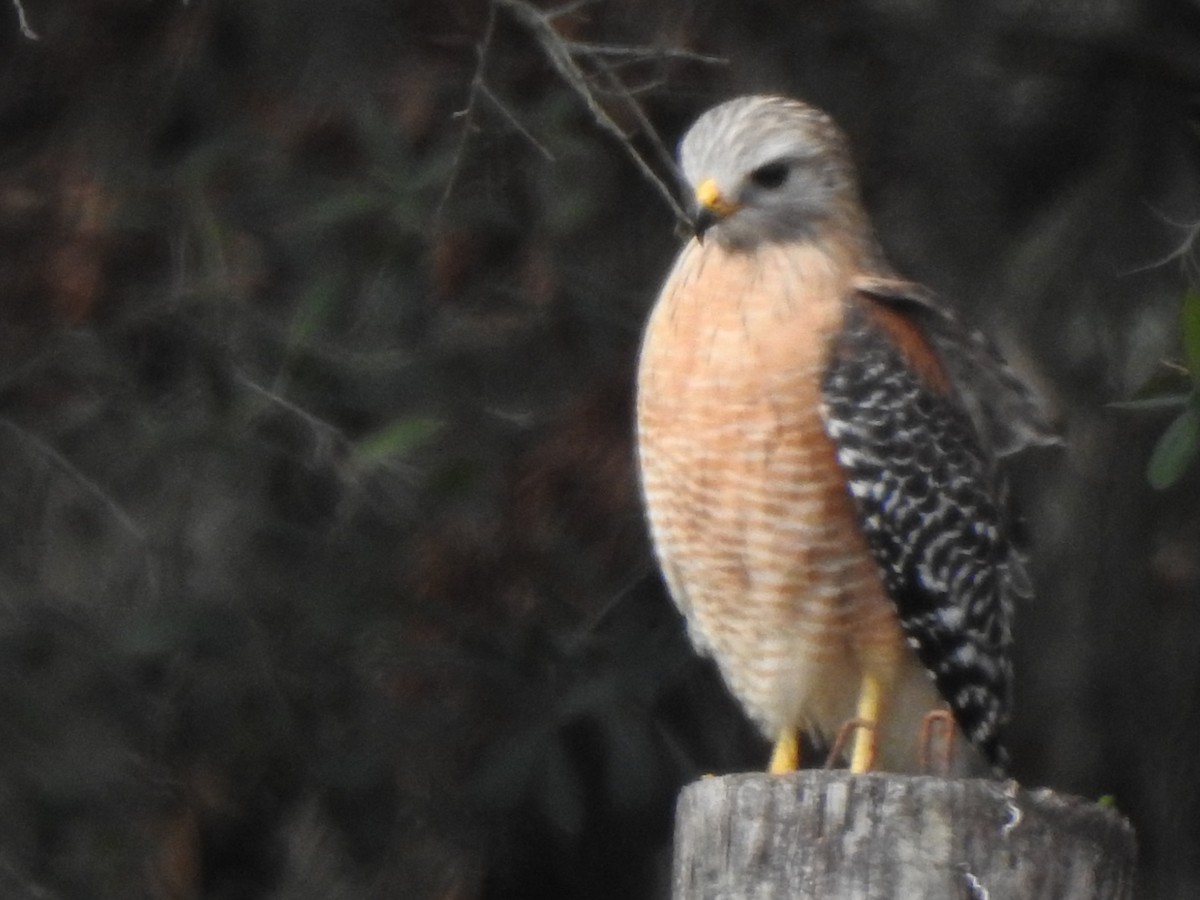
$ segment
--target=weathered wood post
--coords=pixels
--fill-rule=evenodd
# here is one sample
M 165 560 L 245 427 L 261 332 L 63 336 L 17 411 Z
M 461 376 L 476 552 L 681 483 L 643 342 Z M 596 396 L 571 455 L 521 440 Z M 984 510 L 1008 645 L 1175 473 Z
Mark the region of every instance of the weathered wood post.
M 1028 791 L 1011 783 L 878 774 L 852 775 L 844 771 L 808 770 L 785 776 L 742 774 L 704 779 L 683 789 L 677 809 L 673 900 L 977 900 L 1130 900 L 1133 895 L 1136 849 L 1134 833 L 1127 821 L 1113 810 L 1088 801 L 1043 790 Z

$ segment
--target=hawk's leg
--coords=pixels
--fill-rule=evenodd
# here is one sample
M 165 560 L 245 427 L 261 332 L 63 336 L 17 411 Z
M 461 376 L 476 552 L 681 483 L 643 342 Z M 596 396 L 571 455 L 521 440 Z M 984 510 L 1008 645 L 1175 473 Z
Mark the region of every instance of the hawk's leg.
M 936 732 L 941 734 L 941 752 L 937 761 L 940 769 L 939 775 L 949 775 L 953 758 L 956 733 L 956 724 L 952 713 L 944 708 L 931 711 L 923 717 L 920 734 L 919 757 L 922 772 L 931 773 L 933 769 L 932 751 Z
M 877 739 L 876 730 L 879 719 L 882 699 L 882 684 L 877 676 L 868 673 L 863 676 L 857 707 L 855 740 L 850 765 L 850 771 L 856 773 L 868 772 L 872 769 L 875 760 Z
M 800 763 L 800 749 L 798 731 L 794 728 L 784 728 L 780 733 L 774 746 L 768 770 L 770 774 L 783 774 L 798 771 Z

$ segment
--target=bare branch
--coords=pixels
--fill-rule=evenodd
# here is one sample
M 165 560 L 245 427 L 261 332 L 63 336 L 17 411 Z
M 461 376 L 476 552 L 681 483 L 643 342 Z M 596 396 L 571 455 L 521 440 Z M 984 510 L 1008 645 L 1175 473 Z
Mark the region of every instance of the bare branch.
M 525 127 L 503 101 L 487 85 L 485 76 L 495 25 L 495 6 L 489 5 L 488 17 L 483 34 L 476 48 L 477 61 L 465 107 L 452 114 L 452 118 L 463 119 L 462 130 L 451 166 L 451 171 L 446 185 L 433 216 L 435 226 L 440 223 L 445 206 L 453 192 L 462 164 L 467 144 L 473 129 L 480 97 L 488 101 L 514 130 L 527 140 L 536 151 L 549 161 L 555 161 L 553 154 Z
M 116 521 L 140 543 L 147 544 L 148 538 L 145 532 L 137 525 L 128 512 L 97 483 L 83 472 L 46 441 L 9 420 L 0 418 L 0 426 L 33 448 L 43 457 L 51 461 L 108 508 Z
M 544 158 L 551 162 L 555 161 L 554 155 L 529 132 L 508 108 L 485 83 L 481 83 L 479 90 L 484 97 L 490 101 L 511 126 L 529 142 Z
M 249 391 L 279 408 L 308 425 L 315 438 L 313 454 L 314 459 L 322 459 L 337 452 L 344 452 L 351 446 L 351 442 L 342 429 L 287 399 L 278 392 L 262 386 L 240 371 L 235 371 L 235 381 Z
M 39 36 L 31 27 L 22 4 L 21 0 L 12 0 L 18 19 L 20 30 L 24 37 L 29 40 L 40 40 Z
M 633 145 L 629 137 L 611 117 L 599 102 L 588 77 L 578 65 L 568 43 L 564 41 L 551 24 L 553 19 L 564 14 L 564 9 L 544 13 L 523 0 L 494 0 L 494 5 L 503 6 L 532 34 L 559 75 L 581 98 L 598 125 L 617 139 L 635 165 L 656 188 L 682 225 L 690 227 L 690 218 L 677 200 L 672 189 L 664 182 Z M 625 91 L 627 104 L 648 135 L 655 134 L 635 100 Z M 675 172 L 674 164 L 671 160 L 667 170 Z M 569 8 L 574 9 L 579 4 L 571 4 Z
M 6 418 L 0 418 L 0 426 L 29 447 L 39 456 L 51 463 L 103 505 L 121 528 L 131 535 L 142 551 L 147 582 L 152 592 L 157 593 L 158 584 L 149 536 L 117 500 L 110 495 L 104 488 L 80 469 L 44 439 Z
M 728 65 L 728 59 L 706 55 L 680 48 L 624 45 L 574 41 L 564 41 L 564 45 L 572 52 L 597 57 L 619 58 L 645 62 L 672 59 L 692 61 L 715 65 Z
M 627 95 L 634 98 L 640 95 L 654 92 L 662 89 L 667 83 L 667 79 L 659 77 L 635 84 L 628 84 L 623 82 L 620 90 L 614 90 L 610 88 L 597 87 L 597 92 L 601 95 L 623 97 Z
M 454 113 L 453 118 L 462 119 L 462 131 L 451 164 L 451 169 L 444 189 L 433 214 L 433 220 L 435 231 L 440 225 L 445 207 L 451 196 L 456 184 L 475 119 L 478 99 L 484 89 L 484 78 L 495 25 L 495 6 L 489 5 L 488 15 L 483 34 L 476 48 L 477 64 L 471 81 L 466 104 L 463 109 Z
M 673 174 L 677 183 L 681 183 L 673 156 L 660 139 L 655 129 L 646 116 L 641 106 L 632 95 L 629 88 L 619 79 L 607 64 L 600 60 L 595 60 L 596 64 L 608 84 L 608 88 L 624 100 L 626 106 L 635 118 L 657 156 L 660 165 Z M 690 226 L 690 219 L 685 214 L 684 223 Z
M 1166 225 L 1177 230 L 1180 235 L 1179 244 L 1164 255 L 1147 263 L 1124 271 L 1122 275 L 1129 275 L 1163 267 L 1177 260 L 1192 281 L 1200 280 L 1196 263 L 1196 250 L 1200 240 L 1200 221 L 1176 221 L 1160 210 L 1147 204 L 1152 214 Z
M 574 0 L 552 10 L 543 11 L 537 10 L 538 14 L 544 17 L 548 22 L 564 16 L 570 15 L 586 6 L 598 2 L 598 0 Z

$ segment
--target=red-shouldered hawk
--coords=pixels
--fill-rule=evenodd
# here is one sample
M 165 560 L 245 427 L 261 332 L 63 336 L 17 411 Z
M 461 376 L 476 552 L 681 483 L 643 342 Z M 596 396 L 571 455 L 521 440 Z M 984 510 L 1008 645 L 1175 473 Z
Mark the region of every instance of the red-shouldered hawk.
M 714 658 L 733 692 L 776 745 L 771 771 L 796 768 L 798 729 L 830 738 L 852 719 L 869 724 L 856 730 L 851 768 L 918 772 L 918 734 L 928 713 L 947 707 L 975 754 L 957 754 L 956 771 L 1005 770 L 1003 735 L 1010 708 L 1012 604 L 1030 589 L 1004 513 L 1004 484 L 995 459 L 1027 445 L 1054 441 L 1031 392 L 1011 373 L 992 346 L 919 287 L 898 278 L 883 259 L 862 206 L 844 136 L 825 114 L 797 100 L 756 95 L 725 102 L 704 114 L 681 141 L 681 165 L 697 204 L 696 236 L 683 248 L 646 326 L 638 378 L 639 460 L 654 545 L 671 594 L 685 615 L 694 644 Z

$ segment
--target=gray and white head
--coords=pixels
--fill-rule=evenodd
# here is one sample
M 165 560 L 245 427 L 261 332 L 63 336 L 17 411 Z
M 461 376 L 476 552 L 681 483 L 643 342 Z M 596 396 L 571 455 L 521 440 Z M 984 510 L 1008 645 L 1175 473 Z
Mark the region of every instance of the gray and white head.
M 856 179 L 844 135 L 826 114 L 797 100 L 773 96 L 746 96 L 727 101 L 708 110 L 693 124 L 681 142 L 679 154 L 683 174 L 693 194 L 698 236 L 708 233 L 723 246 L 749 250 L 762 243 L 816 240 L 825 226 L 862 218 Z

